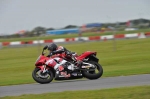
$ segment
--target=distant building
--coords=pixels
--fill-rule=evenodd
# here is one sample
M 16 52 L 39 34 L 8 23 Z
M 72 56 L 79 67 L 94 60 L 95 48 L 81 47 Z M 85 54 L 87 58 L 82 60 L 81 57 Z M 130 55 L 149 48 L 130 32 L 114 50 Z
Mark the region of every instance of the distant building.
M 87 28 L 100 27 L 103 25 L 100 23 L 88 23 L 90 24 L 86 24 L 85 27 Z
M 76 28 L 72 29 L 66 29 L 54 30 L 50 30 L 46 31 L 46 34 L 58 35 L 62 34 L 66 34 L 79 33 L 80 32 L 79 28 Z

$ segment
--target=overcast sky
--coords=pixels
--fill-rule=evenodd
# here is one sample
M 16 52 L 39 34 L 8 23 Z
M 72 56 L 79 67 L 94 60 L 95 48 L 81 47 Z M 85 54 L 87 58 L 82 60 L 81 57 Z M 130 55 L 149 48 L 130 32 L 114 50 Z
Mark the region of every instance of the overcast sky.
M 131 19 L 144 18 L 150 19 L 150 0 L 0 0 L 0 34 L 11 34 L 19 31 L 20 30 L 29 30 L 29 31 L 38 26 L 42 26 L 48 28 L 50 27 L 57 28 L 65 27 L 67 25 L 78 25 L 80 26 L 87 23 L 94 23 L 98 22 L 99 23 L 112 22 L 116 22 L 127 21 Z

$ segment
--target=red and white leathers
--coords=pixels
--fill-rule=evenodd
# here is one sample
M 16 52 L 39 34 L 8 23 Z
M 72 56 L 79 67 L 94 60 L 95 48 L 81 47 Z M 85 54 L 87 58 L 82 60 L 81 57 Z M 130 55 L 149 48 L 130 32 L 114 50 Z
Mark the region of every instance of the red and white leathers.
M 55 58 L 57 58 L 55 59 L 60 61 L 60 64 L 59 64 L 54 67 L 56 69 L 54 70 L 59 70 L 64 71 L 61 69 L 60 68 L 64 67 L 60 65 L 64 64 L 66 62 L 68 61 L 62 60 L 60 59 L 63 58 L 67 58 L 69 56 L 73 61 L 76 66 L 80 66 L 82 62 L 79 60 L 77 60 L 76 56 L 78 55 L 75 53 L 73 53 L 65 48 L 66 47 L 58 46 L 57 49 L 52 51 L 50 49 L 50 56 L 51 56 Z M 72 65 L 71 67 L 73 67 Z

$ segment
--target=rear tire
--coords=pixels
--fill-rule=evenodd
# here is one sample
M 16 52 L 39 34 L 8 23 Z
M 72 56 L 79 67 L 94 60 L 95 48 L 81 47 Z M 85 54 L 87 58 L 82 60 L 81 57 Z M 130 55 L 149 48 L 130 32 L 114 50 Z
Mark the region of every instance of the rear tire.
M 87 78 L 93 80 L 91 79 L 96 79 L 100 78 L 103 74 L 103 70 L 102 66 L 98 63 L 94 61 L 89 61 L 88 63 L 95 65 L 98 70 L 98 73 L 97 73 L 94 71 L 88 71 L 90 72 L 83 70 L 85 71 L 82 71 L 83 76 Z
M 49 83 L 53 80 L 54 76 L 52 71 L 50 70 L 44 75 L 48 75 L 49 77 L 50 78 L 46 77 L 48 78 L 43 78 L 38 75 L 37 73 L 40 72 L 41 73 L 40 69 L 41 70 L 40 68 L 35 68 L 32 73 L 32 76 L 35 81 L 41 84 L 44 84 Z

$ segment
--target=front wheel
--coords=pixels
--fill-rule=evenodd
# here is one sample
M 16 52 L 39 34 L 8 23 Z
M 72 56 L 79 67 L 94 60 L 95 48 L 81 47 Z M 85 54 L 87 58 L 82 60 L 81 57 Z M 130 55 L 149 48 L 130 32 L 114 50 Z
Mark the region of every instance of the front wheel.
M 82 73 L 84 77 L 88 78 L 88 79 L 97 79 L 100 78 L 102 75 L 103 74 L 103 69 L 102 66 L 98 63 L 94 61 L 89 61 L 88 63 L 89 63 L 95 66 L 95 70 L 93 71 L 93 68 L 90 68 L 87 70 L 83 70 Z M 90 70 L 90 69 L 92 69 Z M 92 70 L 92 71 L 91 71 Z
M 40 68 L 35 68 L 32 73 L 32 76 L 35 81 L 42 84 L 50 83 L 53 79 L 54 77 L 53 72 L 50 70 L 46 71 L 48 72 L 43 73 Z

